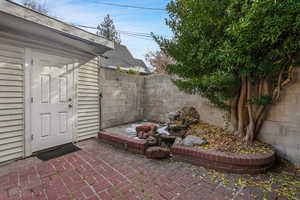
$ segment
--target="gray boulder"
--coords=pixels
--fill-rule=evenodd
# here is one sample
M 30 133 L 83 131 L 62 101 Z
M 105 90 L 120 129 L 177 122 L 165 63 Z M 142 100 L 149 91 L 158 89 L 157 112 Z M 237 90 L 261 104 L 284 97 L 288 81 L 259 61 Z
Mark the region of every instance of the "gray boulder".
M 177 137 L 176 138 L 174 144 L 175 145 L 182 145 L 183 140 L 181 139 L 183 138 Z
M 156 137 L 150 136 L 146 139 L 148 145 L 150 146 L 154 146 L 157 145 L 158 141 Z
M 167 114 L 167 116 L 168 120 L 172 121 L 178 119 L 179 115 L 180 117 L 180 112 L 178 111 L 174 112 L 171 112 Z
M 184 146 L 188 146 L 189 147 L 207 144 L 207 141 L 204 139 L 200 137 L 196 136 L 188 135 L 190 136 L 185 137 L 182 142 L 183 147 Z

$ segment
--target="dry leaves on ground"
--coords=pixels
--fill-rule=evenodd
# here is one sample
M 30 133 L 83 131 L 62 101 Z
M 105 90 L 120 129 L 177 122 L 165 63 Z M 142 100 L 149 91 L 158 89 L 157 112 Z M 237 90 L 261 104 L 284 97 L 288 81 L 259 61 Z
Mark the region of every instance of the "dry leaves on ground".
M 207 140 L 208 144 L 196 147 L 199 148 L 214 150 L 231 153 L 245 154 L 260 153 L 268 153 L 273 151 L 273 148 L 269 145 L 265 143 L 261 142 L 257 140 L 250 145 L 246 145 L 246 143 L 238 136 L 234 135 L 232 131 L 228 131 L 218 127 L 202 122 L 191 126 L 190 131 L 189 129 L 188 134 L 198 136 L 203 138 Z
M 264 193 L 259 195 L 253 193 L 251 197 L 253 200 L 258 199 L 268 200 L 268 193 L 275 193 L 279 197 L 285 197 L 291 200 L 299 200 L 300 194 L 300 167 L 292 164 L 285 160 L 281 160 L 276 166 L 266 173 L 257 175 L 239 175 L 235 178 L 233 180 L 236 186 L 241 187 L 253 187 L 260 188 Z M 210 182 L 221 183 L 225 186 L 232 182 L 232 175 L 228 174 L 221 173 L 214 170 L 209 170 L 210 178 Z

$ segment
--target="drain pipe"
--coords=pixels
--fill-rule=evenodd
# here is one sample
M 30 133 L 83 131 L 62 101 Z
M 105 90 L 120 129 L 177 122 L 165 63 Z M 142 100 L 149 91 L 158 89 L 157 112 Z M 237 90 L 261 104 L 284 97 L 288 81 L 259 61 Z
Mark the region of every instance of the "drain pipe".
M 100 90 L 99 95 L 99 131 L 100 131 L 104 130 L 102 128 L 102 93 Z
M 98 80 L 99 96 L 99 132 L 103 130 L 102 127 L 102 98 L 101 83 L 100 84 L 101 80 L 100 76 L 101 74 L 101 64 L 100 60 L 101 56 L 98 56 Z

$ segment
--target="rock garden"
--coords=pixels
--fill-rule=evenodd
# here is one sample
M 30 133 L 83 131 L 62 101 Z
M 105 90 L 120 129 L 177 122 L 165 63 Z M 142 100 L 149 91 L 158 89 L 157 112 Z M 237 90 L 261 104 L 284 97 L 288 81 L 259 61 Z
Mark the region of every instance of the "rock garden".
M 167 113 L 168 121 L 164 124 L 144 122 L 139 124 L 134 124 L 131 128 L 127 128 L 126 131 L 131 138 L 122 136 L 118 136 L 107 133 L 99 134 L 99 137 L 108 142 L 122 148 L 146 155 L 149 159 L 160 159 L 169 158 L 190 163 L 201 166 L 227 172 L 240 173 L 249 173 L 253 174 L 265 172 L 272 166 L 275 160 L 275 152 L 271 146 L 262 142 L 256 140 L 250 145 L 244 142 L 242 138 L 236 137 L 232 131 L 227 130 L 205 123 L 200 120 L 200 115 L 194 107 L 185 107 L 175 112 Z
M 164 158 L 169 157 L 170 153 L 170 149 L 173 144 L 181 144 L 185 146 L 193 147 L 195 145 L 202 145 L 207 143 L 207 141 L 197 136 L 191 135 L 187 135 L 188 131 L 192 125 L 194 125 L 200 122 L 200 116 L 194 107 L 186 107 L 176 112 L 168 113 L 168 122 L 162 126 L 157 124 L 145 124 L 136 127 L 137 139 L 145 139 L 149 147 L 146 151 L 147 157 L 152 158 Z

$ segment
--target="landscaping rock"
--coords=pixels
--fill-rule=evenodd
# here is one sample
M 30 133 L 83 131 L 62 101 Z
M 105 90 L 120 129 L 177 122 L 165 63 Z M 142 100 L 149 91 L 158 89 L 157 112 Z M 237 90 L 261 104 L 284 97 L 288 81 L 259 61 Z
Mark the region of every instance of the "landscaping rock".
M 169 148 L 161 147 L 149 147 L 146 151 L 146 157 L 148 158 L 155 159 L 159 159 L 168 158 L 170 155 L 170 150 Z
M 174 145 L 182 145 L 183 139 L 181 137 L 177 137 L 175 140 Z
M 148 145 L 150 146 L 154 146 L 158 144 L 158 141 L 156 137 L 150 136 L 146 139 Z
M 145 125 L 137 126 L 136 129 L 137 137 L 140 139 L 146 139 L 150 136 L 154 136 L 156 132 L 157 128 L 157 125 L 153 124 L 143 124 Z
M 184 138 L 182 142 L 183 146 L 186 146 L 190 147 L 198 145 L 202 145 L 207 144 L 207 141 L 204 139 L 200 137 L 196 136 L 189 135 L 190 136 L 186 136 L 188 137 Z
M 167 116 L 168 120 L 172 121 L 178 119 L 178 118 L 180 115 L 180 111 L 175 111 L 177 112 L 171 112 L 167 114 Z
M 170 135 L 178 137 L 182 137 L 184 136 L 187 129 L 187 126 L 179 124 L 180 125 L 176 124 L 169 124 L 168 126 L 168 130 L 170 133 Z
M 174 142 L 176 138 L 175 136 L 159 135 L 161 136 L 158 137 L 162 138 L 160 139 L 166 142 Z
M 187 129 L 187 126 L 185 125 L 178 124 L 180 125 L 176 124 L 169 124 L 168 126 L 168 130 L 173 132 L 177 132 Z
M 160 147 L 166 148 L 170 148 L 171 147 L 170 143 L 169 143 L 162 141 L 161 140 Z
M 186 134 L 186 132 L 190 126 L 190 125 L 198 123 L 200 120 L 200 116 L 196 109 L 193 107 L 185 107 L 178 111 L 173 113 L 169 113 L 170 116 L 169 119 L 173 119 L 168 122 L 168 126 L 167 130 L 169 131 L 170 135 L 178 137 L 184 137 Z
M 192 124 L 198 123 L 200 120 L 200 116 L 197 110 L 193 107 L 184 107 L 180 112 L 179 120 L 182 121 L 183 124 L 187 126 L 188 126 Z

